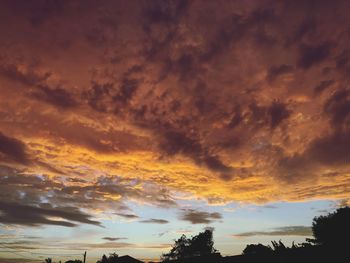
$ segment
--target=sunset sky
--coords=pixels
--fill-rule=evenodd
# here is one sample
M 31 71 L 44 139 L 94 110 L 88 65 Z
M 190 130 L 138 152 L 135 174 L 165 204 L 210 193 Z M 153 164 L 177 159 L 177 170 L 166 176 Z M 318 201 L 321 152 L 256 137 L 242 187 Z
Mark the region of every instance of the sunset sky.
M 87 263 L 93 263 L 105 253 L 127 254 L 140 259 L 158 259 L 161 254 L 168 251 L 174 239 L 184 234 L 191 236 L 207 228 L 214 229 L 215 247 L 224 255 L 240 254 L 246 245 L 252 243 L 268 244 L 272 240 L 281 240 L 287 244 L 302 242 L 312 234 L 310 228 L 313 217 L 329 212 L 350 202 L 350 1 L 335 1 L 193 0 L 103 0 L 0 0 L 0 262 L 39 262 L 48 257 L 58 260 L 81 259 L 83 252 L 87 251 Z

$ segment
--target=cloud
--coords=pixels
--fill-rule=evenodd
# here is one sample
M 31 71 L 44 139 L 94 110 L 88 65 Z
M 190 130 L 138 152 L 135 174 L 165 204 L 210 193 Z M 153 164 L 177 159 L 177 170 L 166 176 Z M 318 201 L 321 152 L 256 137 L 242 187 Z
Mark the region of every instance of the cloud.
M 331 117 L 331 121 L 334 126 L 337 127 L 342 127 L 342 125 L 346 125 L 348 127 L 349 118 L 350 112 L 350 90 L 348 89 L 340 89 L 335 91 L 332 95 L 327 101 L 324 106 L 324 111 Z
M 318 162 L 324 165 L 336 166 L 337 165 L 345 165 L 349 163 L 350 159 L 350 149 L 349 151 L 350 143 L 350 132 L 339 132 L 337 131 L 327 136 L 314 140 L 310 145 L 305 154 L 305 158 L 309 157 Z
M 100 177 L 96 183 L 91 186 L 83 187 L 80 189 L 83 193 L 85 191 L 95 195 L 96 190 L 104 195 L 119 196 L 125 199 L 148 203 L 162 207 L 176 207 L 177 203 L 173 199 L 170 193 L 167 189 L 161 187 L 155 184 L 137 180 L 125 180 L 122 178 L 116 176 L 112 177 Z M 75 191 L 75 188 L 66 189 L 70 191 Z
M 270 116 L 270 124 L 271 128 L 274 128 L 278 126 L 282 121 L 290 116 L 290 112 L 287 109 L 285 104 L 278 102 L 273 102 L 268 109 L 268 112 Z
M 281 227 L 274 229 L 270 231 L 262 231 L 246 232 L 233 235 L 235 237 L 244 237 L 265 236 L 312 236 L 312 234 L 311 227 L 303 226 L 288 226 L 284 227 Z
M 265 205 L 263 206 L 262 207 L 262 208 L 267 209 L 277 209 L 278 207 L 274 205 Z
M 129 209 L 125 203 L 131 201 L 164 207 L 174 207 L 176 204 L 167 190 L 153 184 L 132 179 L 131 181 L 119 178 L 105 178 L 101 177 L 97 182 L 88 182 L 85 180 L 74 180 L 66 181 L 65 177 L 48 178 L 48 176 L 32 174 L 23 174 L 23 170 L 14 170 L 13 168 L 0 165 L 0 199 L 5 200 L 8 202 L 37 207 L 47 206 L 49 203 L 58 207 L 79 207 L 93 212 L 95 208 L 108 211 L 126 219 L 134 220 L 140 218 L 136 215 L 126 213 Z M 23 214 L 23 221 L 25 219 Z
M 302 44 L 300 47 L 300 55 L 298 63 L 298 66 L 304 69 L 308 69 L 314 65 L 323 61 L 330 55 L 332 45 L 329 43 L 323 43 L 318 45 L 312 46 L 313 45 Z
M 274 129 L 281 125 L 284 121 L 290 117 L 291 112 L 288 108 L 287 104 L 277 100 L 273 100 L 269 105 L 260 105 L 256 102 L 252 102 L 248 107 L 250 117 L 249 121 L 250 121 L 252 126 L 257 125 L 255 126 L 260 127 L 268 126 L 272 129 Z
M 27 250 L 36 249 L 44 244 L 40 241 L 36 241 L 25 239 L 21 239 L 21 237 L 15 237 L 8 238 L 4 244 L 7 248 L 17 250 Z M 12 239 L 13 241 L 10 240 Z
M 77 103 L 70 93 L 60 87 L 51 88 L 46 85 L 39 85 L 37 90 L 32 93 L 31 95 L 35 98 L 39 100 L 43 101 L 61 108 L 69 108 L 77 106 Z
M 4 77 L 10 80 L 15 81 L 27 86 L 34 86 L 45 81 L 50 77 L 51 73 L 51 72 L 48 71 L 40 72 L 37 71 L 34 66 L 30 65 L 24 66 L 16 62 L 10 63 L 5 63 L 3 58 L 1 57 L 0 63 L 1 61 L 0 67 L 0 74 Z
M 86 250 L 105 249 L 113 249 L 117 248 L 122 249 L 167 249 L 172 245 L 168 244 L 136 243 L 123 242 L 109 241 L 108 242 L 92 243 L 87 242 L 83 243 L 71 242 L 67 242 L 66 238 L 55 238 L 54 240 L 49 238 L 41 238 L 41 242 L 35 242 L 30 247 L 30 241 L 21 243 L 21 241 L 17 242 L 6 242 L 6 247 L 13 251 L 17 250 L 21 250 L 22 252 L 27 251 L 30 258 L 37 258 L 41 255 L 40 251 L 34 252 L 33 253 L 33 249 L 38 250 L 46 251 L 46 253 L 50 254 L 49 251 L 53 249 L 55 250 L 51 255 L 53 256 L 57 254 L 59 257 L 58 249 L 64 251 L 77 251 L 78 255 L 83 255 L 79 252 L 84 249 Z
M 26 3 L 25 5 L 18 4 L 18 2 L 13 2 L 8 5 L 15 10 L 23 15 L 33 27 L 38 27 L 44 25 L 47 21 L 61 13 L 66 5 L 62 3 L 49 2 L 43 1 L 38 1 L 37 3 L 31 4 Z
M 94 243 L 66 243 L 61 245 L 66 246 L 75 249 L 103 249 L 101 248 L 107 249 L 126 248 L 133 248 L 135 245 L 131 243 L 125 242 L 118 242 L 110 241 L 112 242 Z
M 208 224 L 221 219 L 222 217 L 222 215 L 220 213 L 216 212 L 211 213 L 209 212 L 193 210 L 194 209 L 183 209 L 179 218 L 180 219 L 182 220 L 191 222 L 193 224 Z
M 80 223 L 96 225 L 102 225 L 97 221 L 91 220 L 89 215 L 81 212 L 77 209 L 72 207 L 48 208 L 30 206 L 14 203 L 0 202 L 0 223 L 5 224 L 23 225 L 28 226 L 51 225 L 56 225 L 61 226 L 72 227 L 77 226 L 77 223 Z M 59 218 L 57 219 L 51 219 L 49 218 Z
M 171 219 L 141 218 L 142 212 L 134 210 L 135 205 L 179 210 L 178 219 L 189 224 L 213 225 L 222 220 L 223 214 L 201 209 L 180 209 L 181 200 L 204 200 L 210 205 L 222 205 L 234 202 L 252 203 L 262 205 L 282 201 L 302 202 L 315 199 L 342 200 L 349 197 L 350 99 L 349 86 L 350 66 L 349 5 L 344 1 L 283 1 L 271 6 L 267 1 L 155 1 L 124 1 L 122 5 L 116 1 L 99 1 L 97 9 L 95 1 L 78 1 L 63 3 L 40 1 L 36 3 L 2 2 L 0 21 L 4 38 L 0 47 L 0 176 L 1 223 L 17 227 L 63 226 L 74 227 L 83 224 L 100 227 L 100 219 L 156 224 L 164 230 L 173 223 Z M 57 244 L 62 248 L 82 248 L 169 249 L 169 244 L 135 244 L 126 242 L 117 236 L 99 236 L 101 244 Z M 240 234 L 245 235 L 301 235 L 309 230 L 294 226 Z M 53 244 L 39 244 L 33 243 L 11 244 L 20 249 L 47 248 Z
M 2 75 L 6 78 L 15 82 L 17 82 L 25 86 L 25 88 L 30 92 L 26 92 L 22 88 L 22 91 L 28 96 L 30 96 L 35 99 L 53 105 L 62 109 L 76 107 L 78 103 L 74 95 L 69 92 L 67 87 L 63 87 L 61 82 L 56 75 L 55 77 L 51 71 L 41 69 L 34 64 L 30 64 L 23 67 L 23 65 L 19 64 L 20 62 L 15 61 L 12 63 L 7 63 L 0 64 L 0 75 Z
M 21 141 L 11 137 L 9 137 L 0 132 L 0 153 L 4 154 L 5 156 L 6 157 L 13 161 L 23 164 L 27 164 L 30 162 L 26 153 L 26 148 L 25 144 Z
M 168 248 L 172 245 L 168 244 L 153 244 L 151 243 L 147 244 L 139 243 L 139 244 L 124 242 L 105 242 L 103 243 L 67 243 L 61 244 L 67 247 L 68 247 L 81 250 L 82 248 L 87 249 L 114 249 L 118 248 L 123 249 L 123 248 L 138 249 L 163 249 Z
M 93 213 L 109 211 L 125 219 L 139 219 L 128 212 L 128 201 L 176 209 L 178 198 L 184 193 L 192 198 L 206 199 L 210 204 L 222 204 L 234 201 L 261 203 L 284 200 L 303 201 L 310 199 L 330 199 L 347 197 L 349 113 L 349 37 L 346 29 L 350 23 L 347 3 L 307 3 L 287 1 L 273 7 L 262 0 L 248 4 L 236 2 L 157 1 L 141 5 L 131 1 L 121 5 L 107 1 L 96 4 L 77 1 L 73 4 L 38 3 L 21 5 L 9 2 L 2 4 L 1 24 L 12 25 L 3 29 L 7 42 L 0 47 L 0 110 L 1 198 L 10 202 L 36 207 L 45 201 L 56 207 L 68 206 L 81 208 Z M 114 14 L 103 10 L 119 10 Z
M 213 171 L 225 173 L 229 173 L 231 170 L 231 168 L 225 165 L 218 157 L 207 152 L 207 151 L 196 138 L 192 138 L 186 135 L 179 132 L 169 131 L 164 133 L 165 142 L 160 145 L 162 150 L 168 155 L 183 154 L 190 157 L 197 163 L 201 165 L 204 165 Z
M 126 103 L 131 99 L 133 95 L 136 91 L 138 87 L 139 83 L 139 81 L 135 79 L 130 79 L 127 78 L 123 79 L 120 87 L 120 91 L 118 95 L 116 95 L 113 99 L 117 101 L 119 101 L 124 104 L 125 103 Z
M 168 220 L 160 219 L 156 219 L 153 218 L 149 219 L 140 221 L 141 223 L 145 223 L 158 224 L 166 224 L 170 222 Z
M 168 229 L 167 231 L 161 232 L 156 235 L 159 237 L 165 236 L 164 235 L 169 233 L 170 232 Z
M 130 220 L 134 219 L 138 219 L 139 217 L 139 216 L 132 214 L 117 213 L 114 213 L 117 215 L 126 219 L 132 219 Z
M 30 259 L 18 258 L 6 258 L 0 257 L 1 262 L 6 263 L 28 263 L 26 262 L 30 263 L 34 261 Z
M 303 153 L 290 156 L 283 156 L 279 159 L 277 167 L 279 170 L 279 174 L 289 181 L 293 181 L 295 182 L 304 178 L 313 178 L 317 172 L 319 172 L 320 167 L 347 167 L 350 160 L 350 153 L 349 149 L 350 145 L 350 137 L 348 131 L 341 131 L 335 130 L 329 134 L 311 141 Z
M 293 72 L 293 66 L 284 64 L 277 66 L 272 66 L 268 71 L 267 75 L 267 79 L 269 82 L 273 82 L 274 81 L 280 76 Z
M 128 238 L 122 238 L 108 237 L 103 237 L 102 239 L 110 241 L 115 241 L 127 239 Z
M 110 95 L 110 90 L 113 89 L 113 83 L 105 83 L 101 84 L 94 82 L 91 83 L 91 88 L 82 95 L 87 99 L 88 103 L 88 105 L 98 112 L 105 112 L 107 111 L 106 107 L 107 107 L 105 100 L 106 98 L 107 100 Z
M 329 88 L 329 87 L 335 83 L 336 82 L 332 79 L 333 80 L 325 80 L 320 82 L 314 89 L 315 94 L 318 94 Z

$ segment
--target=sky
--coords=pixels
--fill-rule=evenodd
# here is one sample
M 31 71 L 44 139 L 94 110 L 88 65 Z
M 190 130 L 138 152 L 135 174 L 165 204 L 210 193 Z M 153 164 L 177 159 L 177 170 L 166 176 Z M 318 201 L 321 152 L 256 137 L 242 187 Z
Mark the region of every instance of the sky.
M 39 262 L 48 257 L 55 260 L 82 259 L 82 254 L 87 250 L 87 263 L 93 263 L 105 253 L 127 254 L 140 259 L 157 259 L 171 248 L 173 241 L 182 235 L 193 236 L 208 228 L 214 231 L 215 247 L 224 255 L 240 254 L 247 244 L 258 243 L 269 244 L 271 240 L 281 240 L 287 244 L 302 242 L 312 234 L 310 228 L 313 218 L 350 203 L 350 1 L 303 1 L 227 0 L 118 0 L 112 1 L 80 0 L 1 0 L 0 6 L 0 262 Z

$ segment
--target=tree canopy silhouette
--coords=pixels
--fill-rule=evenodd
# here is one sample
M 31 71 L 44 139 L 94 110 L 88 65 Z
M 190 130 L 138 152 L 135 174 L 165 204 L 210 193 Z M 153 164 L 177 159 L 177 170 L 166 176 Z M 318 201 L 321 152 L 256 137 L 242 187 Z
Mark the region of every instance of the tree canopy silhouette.
M 251 244 L 247 245 L 242 254 L 245 256 L 248 255 L 255 260 L 257 257 L 263 261 L 276 262 L 341 262 L 339 259 L 347 255 L 348 251 L 350 234 L 350 207 L 338 208 L 335 212 L 326 215 L 322 215 L 314 218 L 312 225 L 313 239 L 307 239 L 308 243 L 295 244 L 294 241 L 291 247 L 286 246 L 280 241 L 271 241 L 272 246 L 267 246 L 260 244 Z
M 339 247 L 340 246 L 348 245 L 348 242 L 346 242 L 350 236 L 350 207 L 343 207 L 345 208 L 340 208 L 336 210 L 336 211 L 325 216 L 321 216 L 313 218 L 312 229 L 314 239 L 309 239 L 309 241 L 315 244 L 335 247 L 335 246 Z
M 111 253 L 108 258 L 106 255 L 103 255 L 101 260 L 97 261 L 97 263 L 117 263 L 119 258 L 118 254 L 114 253 Z
M 168 262 L 172 260 L 178 260 L 180 261 L 187 258 L 203 256 L 210 255 L 218 252 L 214 247 L 213 234 L 211 230 L 206 230 L 203 232 L 201 232 L 197 235 L 191 238 L 187 238 L 186 235 L 182 235 L 177 241 L 176 239 L 172 248 L 169 253 L 163 254 L 161 258 L 163 262 Z
M 242 254 L 245 255 L 266 255 L 271 253 L 272 251 L 271 247 L 270 246 L 266 246 L 262 244 L 258 243 L 260 244 L 248 244 L 245 249 L 244 249 Z

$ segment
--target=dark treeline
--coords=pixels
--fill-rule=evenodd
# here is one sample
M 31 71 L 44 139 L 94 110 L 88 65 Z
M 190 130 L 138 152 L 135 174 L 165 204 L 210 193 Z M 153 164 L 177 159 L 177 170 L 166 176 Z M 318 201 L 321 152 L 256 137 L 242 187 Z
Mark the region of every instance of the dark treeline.
M 350 207 L 338 208 L 335 212 L 324 216 L 314 217 L 312 224 L 312 228 L 313 238 L 306 239 L 304 243 L 298 244 L 293 243 L 291 247 L 287 247 L 282 241 L 271 241 L 271 245 L 255 244 L 248 244 L 243 251 L 241 255 L 222 257 L 220 253 L 214 247 L 213 235 L 212 230 L 206 230 L 188 239 L 184 234 L 175 242 L 170 251 L 161 256 L 161 262 L 166 263 L 188 263 L 192 262 L 197 263 L 203 262 L 222 263 L 253 263 L 258 262 L 279 263 L 306 262 L 310 263 L 333 262 L 350 262 Z M 108 256 L 104 255 L 97 263 L 140 263 L 140 261 L 128 256 L 120 257 L 114 253 Z M 80 259 L 72 261 L 66 261 L 66 263 L 81 263 Z M 45 263 L 51 263 L 51 259 L 47 259 Z

